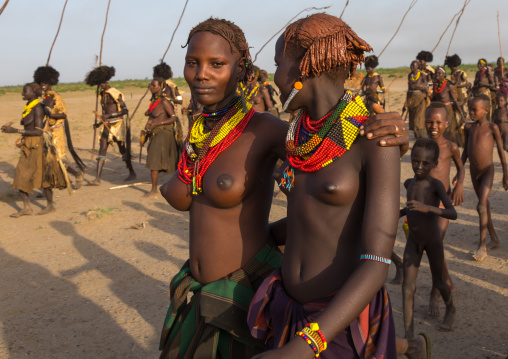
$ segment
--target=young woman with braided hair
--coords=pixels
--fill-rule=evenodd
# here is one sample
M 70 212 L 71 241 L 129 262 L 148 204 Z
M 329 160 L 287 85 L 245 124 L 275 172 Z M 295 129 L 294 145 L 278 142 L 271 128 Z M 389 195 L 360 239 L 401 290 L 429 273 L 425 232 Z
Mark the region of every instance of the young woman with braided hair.
M 170 289 L 171 304 L 166 316 L 160 344 L 161 358 L 249 358 L 263 350 L 264 343 L 252 337 L 247 326 L 247 309 L 254 294 L 262 281 L 281 264 L 281 255 L 273 238 L 284 238 L 286 224 L 280 221 L 270 228 L 268 222 L 271 200 L 274 188 L 272 176 L 277 160 L 285 157 L 284 138 L 288 129 L 287 124 L 270 114 L 253 112 L 252 105 L 237 96 L 238 84 L 250 78 L 253 69 L 246 39 L 241 29 L 230 21 L 210 18 L 193 28 L 188 37 L 184 73 L 194 100 L 204 105 L 202 114 L 192 123 L 184 145 L 184 149 L 178 172 L 161 189 L 161 193 L 171 206 L 182 211 L 189 211 L 190 217 L 189 259 L 171 282 Z M 400 117 L 385 116 L 366 128 L 375 137 L 378 133 L 397 132 L 397 125 L 402 135 L 390 145 L 408 144 L 408 138 Z M 188 301 L 187 294 L 193 292 L 192 300 Z
M 381 147 L 380 143 L 391 138 L 371 141 L 359 136 L 360 125 L 370 117 L 361 99 L 343 88 L 345 81 L 364 60 L 364 52 L 373 50 L 349 26 L 336 17 L 325 14 L 315 14 L 290 24 L 277 41 L 275 59 L 277 67 L 274 80 L 281 93 L 281 101 L 287 111 L 300 111 L 291 124 L 286 137 L 287 157 L 276 178 L 282 190 L 288 197 L 284 256 L 281 268 L 274 271 L 260 286 L 250 306 L 248 320 L 253 336 L 264 341 L 268 350 L 256 358 L 374 358 L 396 358 L 395 330 L 385 283 L 399 218 L 400 167 L 399 152 L 396 147 Z M 406 354 L 424 343 L 424 338 L 418 337 L 411 341 L 402 340 L 402 353 Z

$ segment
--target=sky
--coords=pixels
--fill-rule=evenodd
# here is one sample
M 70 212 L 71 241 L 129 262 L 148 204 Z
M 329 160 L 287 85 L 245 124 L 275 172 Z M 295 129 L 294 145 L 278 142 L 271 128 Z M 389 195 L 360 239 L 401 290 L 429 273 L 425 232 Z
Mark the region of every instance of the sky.
M 111 0 L 110 8 L 102 55 L 102 64 L 116 67 L 116 75 L 112 80 L 143 79 L 152 77 L 153 66 L 159 63 L 168 45 L 186 0 Z M 242 28 L 250 45 L 252 57 L 272 35 L 284 27 L 289 20 L 304 8 L 331 6 L 326 12 L 339 17 L 347 0 L 259 0 L 255 1 L 209 0 L 190 0 L 165 61 L 172 67 L 175 77 L 183 76 L 183 68 L 186 49 L 182 48 L 192 27 L 211 16 L 229 19 Z M 57 30 L 65 0 L 11 0 L 0 17 L 0 86 L 19 85 L 33 80 L 33 71 L 46 63 L 50 48 Z M 50 64 L 60 72 L 60 82 L 81 82 L 96 63 L 99 53 L 108 0 L 68 0 L 60 32 L 51 56 Z M 453 16 L 462 6 L 465 0 L 419 0 L 407 16 L 398 34 L 380 58 L 380 67 L 408 66 L 420 50 L 432 50 Z M 471 0 L 460 21 L 450 49 L 450 54 L 458 53 L 464 63 L 475 63 L 482 57 L 493 63 L 500 54 L 496 16 L 499 9 L 502 40 L 506 57 L 508 53 L 508 0 Z M 374 54 L 380 53 L 395 32 L 412 0 L 350 0 L 342 19 L 374 48 Z M 273 62 L 275 38 L 260 53 L 255 64 L 271 73 L 276 70 Z M 434 53 L 433 65 L 442 64 L 455 23 L 452 25 Z M 304 12 L 300 17 L 316 12 Z M 1 7 L 5 0 L 0 0 Z

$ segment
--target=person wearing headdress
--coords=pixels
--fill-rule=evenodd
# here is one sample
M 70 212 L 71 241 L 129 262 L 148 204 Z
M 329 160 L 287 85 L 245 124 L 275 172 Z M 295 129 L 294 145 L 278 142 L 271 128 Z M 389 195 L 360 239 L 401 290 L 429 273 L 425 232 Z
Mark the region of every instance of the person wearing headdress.
M 133 180 L 137 177 L 132 165 L 131 154 L 127 145 L 127 134 L 124 116 L 128 115 L 128 110 L 124 100 L 123 94 L 118 90 L 110 86 L 109 81 L 115 74 L 115 67 L 101 66 L 94 69 L 86 76 L 85 83 L 91 86 L 98 86 L 100 103 L 102 110 L 101 120 L 95 126 L 101 128 L 99 135 L 99 155 L 97 158 L 97 170 L 96 177 L 93 181 L 88 181 L 89 185 L 100 185 L 102 171 L 105 163 L 108 146 L 113 143 L 117 144 L 123 160 L 126 164 L 129 174 L 125 181 Z
M 491 89 L 495 89 L 496 87 L 492 69 L 488 64 L 485 58 L 479 59 L 477 64 L 478 68 L 473 85 L 472 91 L 474 97 L 483 94 L 491 98 Z M 492 105 L 487 115 L 487 119 L 491 122 Z
M 429 81 L 426 73 L 419 69 L 419 60 L 412 60 L 410 67 L 411 71 L 408 75 L 408 89 L 404 109 L 407 109 L 409 117 L 409 129 L 413 131 L 416 138 L 427 137 L 427 133 L 425 125 L 425 111 L 428 98 L 428 85 Z
M 173 73 L 171 67 L 165 61 L 153 67 L 153 78 L 162 78 L 165 80 L 162 86 L 162 93 L 161 95 L 169 100 L 173 106 L 176 117 L 175 125 L 175 136 L 178 153 L 181 153 L 183 140 L 183 129 L 182 127 L 184 111 L 183 106 L 183 99 L 176 84 L 172 81 Z
M 365 66 L 367 74 L 361 81 L 361 89 L 364 95 L 364 101 L 366 106 L 368 110 L 371 114 L 384 112 L 381 101 L 379 97 L 379 93 L 384 93 L 385 89 L 384 83 L 381 75 L 373 70 L 378 66 L 379 62 L 377 56 L 372 55 L 365 58 Z
M 27 101 L 22 114 L 21 124 L 24 129 L 16 129 L 9 124 L 2 126 L 1 131 L 5 133 L 13 133 L 22 135 L 15 144 L 21 149 L 20 157 L 16 168 L 12 187 L 18 189 L 23 201 L 23 209 L 10 216 L 15 218 L 33 214 L 28 197 L 36 187 L 44 190 L 44 194 L 47 200 L 47 206 L 37 214 L 47 214 L 55 211 L 52 188 L 64 189 L 70 186 L 65 168 L 58 159 L 51 138 L 51 133 L 44 131 L 44 120 L 45 112 L 39 98 L 42 94 L 42 89 L 36 82 L 23 85 L 22 98 Z
M 164 78 L 159 77 L 153 79 L 150 85 L 150 90 L 152 94 L 149 107 L 144 115 L 149 117 L 142 134 L 149 138 L 149 142 L 147 152 L 146 168 L 150 169 L 151 173 L 152 185 L 151 191 L 145 194 L 144 197 L 157 197 L 158 193 L 158 174 L 161 172 L 174 173 L 177 167 L 178 160 L 179 156 L 175 136 L 175 123 L 177 120 L 174 107 L 169 99 L 163 95 Z
M 465 106 L 467 102 L 468 98 L 468 89 L 470 89 L 471 85 L 468 81 L 466 72 L 458 68 L 461 64 L 461 58 L 457 54 L 453 54 L 455 55 L 445 57 L 444 65 L 449 67 L 451 71 L 450 82 L 453 85 L 457 99 L 458 104 L 461 110 L 465 113 Z
M 43 99 L 42 104 L 49 110 L 46 111 L 47 121 L 47 126 L 52 135 L 53 144 L 56 150 L 57 158 L 62 161 L 65 166 L 67 171 L 75 177 L 75 189 L 80 189 L 84 178 L 83 174 L 84 164 L 74 150 L 71 138 L 66 106 L 62 96 L 53 90 L 52 87 L 58 84 L 59 76 L 59 72 L 50 66 L 41 66 L 36 69 L 34 73 L 34 81 L 40 85 L 43 91 Z M 81 171 L 74 169 L 70 164 L 66 157 L 66 141 L 73 158 Z
M 465 122 L 466 117 L 457 99 L 453 85 L 446 79 L 446 70 L 442 67 L 438 67 L 436 71 L 433 87 L 433 91 L 431 99 L 432 102 L 441 102 L 446 106 L 448 127 L 446 129 L 443 136 L 448 140 L 456 143 L 459 147 L 463 147 L 464 143 L 464 135 L 462 130 L 462 126 Z M 457 115 L 456 115 L 455 111 L 457 111 Z
M 416 58 L 419 62 L 420 68 L 420 70 L 425 72 L 427 76 L 430 81 L 434 81 L 433 80 L 435 74 L 435 71 L 433 67 L 428 64 L 429 63 L 433 61 L 433 56 L 432 52 L 422 50 L 417 54 Z

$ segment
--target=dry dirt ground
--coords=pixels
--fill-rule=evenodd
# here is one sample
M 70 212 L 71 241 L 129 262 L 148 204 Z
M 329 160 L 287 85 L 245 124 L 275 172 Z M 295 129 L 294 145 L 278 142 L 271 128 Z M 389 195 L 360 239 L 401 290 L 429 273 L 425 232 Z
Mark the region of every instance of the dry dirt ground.
M 157 358 L 159 333 L 168 304 L 168 287 L 170 280 L 188 257 L 188 215 L 172 209 L 162 198 L 145 199 L 141 196 L 149 190 L 148 184 L 118 189 L 110 188 L 122 184 L 127 172 L 118 154 L 110 148 L 101 187 L 84 186 L 70 196 L 66 191 L 55 192 L 57 212 L 44 216 L 29 216 L 15 219 L 8 216 L 20 209 L 21 200 L 16 190 L 10 189 L 19 152 L 14 145 L 16 135 L 0 134 L 0 359 L 13 359 L 31 357 L 56 359 L 65 358 Z M 457 317 L 455 329 L 448 334 L 437 331 L 440 319 L 427 317 L 428 294 L 431 286 L 430 271 L 425 257 L 418 278 L 415 305 L 415 327 L 417 332 L 425 331 L 432 339 L 434 358 L 505 358 L 508 354 L 507 325 L 508 311 L 508 214 L 508 195 L 501 187 L 501 168 L 497 166 L 491 201 L 494 224 L 503 245 L 481 262 L 472 261 L 471 254 L 477 246 L 479 233 L 476 200 L 467 171 L 465 186 L 465 204 L 458 209 L 459 219 L 450 224 L 445 244 L 445 252 L 456 288 L 455 298 Z M 70 118 L 74 143 L 80 155 L 90 167 L 95 167 L 91 157 L 93 109 L 95 105 L 94 91 L 63 93 Z M 0 97 L 0 124 L 19 119 L 24 104 L 19 94 L 7 94 Z M 407 82 L 400 78 L 391 85 L 387 103 L 392 110 L 400 110 Z M 391 297 L 398 334 L 403 335 L 400 286 L 387 284 Z M 138 114 L 133 119 L 133 153 L 136 159 L 139 152 L 138 135 L 145 121 L 143 114 L 149 101 L 145 99 Z M 137 88 L 123 89 L 128 107 L 132 110 L 145 90 Z M 280 219 L 285 213 L 286 200 L 278 196 L 273 200 L 271 220 Z M 412 176 L 408 154 L 402 158 L 401 203 L 405 202 L 404 180 Z M 149 182 L 149 171 L 135 159 L 138 182 Z M 32 207 L 36 213 L 45 206 L 45 200 L 31 196 Z M 400 229 L 395 249 L 402 256 L 405 239 Z M 146 228 L 140 230 L 129 227 L 146 221 Z M 160 175 L 160 183 L 164 183 L 170 175 Z M 389 280 L 395 274 L 391 266 Z

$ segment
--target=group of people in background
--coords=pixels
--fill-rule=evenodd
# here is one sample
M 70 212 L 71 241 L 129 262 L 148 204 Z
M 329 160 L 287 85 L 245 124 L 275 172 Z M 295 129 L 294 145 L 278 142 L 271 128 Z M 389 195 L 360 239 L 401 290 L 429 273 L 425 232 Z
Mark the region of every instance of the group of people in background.
M 293 114 L 291 124 L 280 120 L 274 96 L 279 94 L 267 81 L 268 74 L 253 65 L 243 30 L 228 20 L 210 18 L 194 27 L 188 35 L 184 74 L 193 98 L 185 109 L 170 67 L 163 62 L 154 67 L 150 103 L 145 115 L 149 118 L 140 136 L 140 148 L 148 141 L 146 166 L 151 172 L 152 187 L 145 197 L 157 196 L 159 172 L 176 172 L 160 190 L 167 202 L 177 210 L 189 211 L 189 259 L 170 283 L 170 302 L 160 340 L 161 358 L 396 358 L 397 353 L 412 358 L 430 358 L 430 337 L 426 334 L 415 335 L 413 317 L 416 276 L 424 250 L 429 256 L 433 285 L 428 313 L 438 315 L 438 296 L 443 298 L 447 309 L 439 331 L 452 330 L 456 311 L 452 297 L 453 288 L 444 256 L 443 243 L 449 219 L 457 218 L 454 206 L 463 203 L 464 162 L 469 158 L 472 183 L 479 200 L 480 245 L 473 258 L 482 261 L 499 243 L 492 222 L 488 199 L 494 177 L 493 148 L 496 143 L 502 163 L 504 188 L 508 190 L 508 178 L 505 158 L 507 117 L 506 100 L 508 78 L 501 57 L 495 71 L 481 58 L 473 86 L 469 86 L 457 55 L 447 57 L 445 64 L 453 71 L 448 82 L 444 67 L 431 68 L 432 54 L 423 50 L 412 63 L 404 109 L 409 115 L 409 127 L 417 139 L 410 156 L 415 177 L 405 181 L 408 205 L 399 210 L 400 158 L 409 148 L 408 126 L 398 113 L 385 113 L 381 94 L 386 91 L 382 76 L 374 71 L 379 62 L 375 56 L 363 57 L 373 48 L 337 17 L 319 13 L 290 23 L 275 45 L 276 81 L 283 110 Z M 81 186 L 86 167 L 72 147 L 65 103 L 50 87 L 58 84 L 58 72 L 50 67 L 38 68 L 33 82 L 22 87 L 26 102 L 20 129 L 5 125 L 1 132 L 22 134 L 20 158 L 12 187 L 19 189 L 25 206 L 14 217 L 33 214 L 27 197 L 36 188 L 43 188 L 49 205 L 42 213 L 53 212 L 52 188 L 71 188 L 67 172 L 75 176 L 75 189 Z M 97 87 L 102 113 L 96 113 L 99 148 L 93 186 L 99 186 L 109 144 L 116 143 L 129 171 L 128 181 L 137 178 L 132 164 L 130 122 L 123 94 L 108 83 L 115 73 L 114 67 L 100 66 L 88 73 L 85 83 Z M 402 283 L 405 337 L 396 337 L 391 305 L 384 285 L 392 259 L 397 266 L 397 276 L 391 283 Z M 268 224 L 274 175 L 281 190 L 288 198 L 287 218 Z M 399 216 L 407 215 L 408 239 L 402 260 L 393 251 Z M 360 86 L 365 100 L 345 89 L 345 82 L 364 61 L 367 73 Z M 64 136 L 78 168 L 73 168 L 65 157 Z M 189 128 L 184 140 L 182 114 L 188 115 Z M 451 162 L 457 167 L 457 177 L 450 182 Z M 472 122 L 465 123 L 467 111 Z M 492 240 L 486 244 L 487 230 Z

